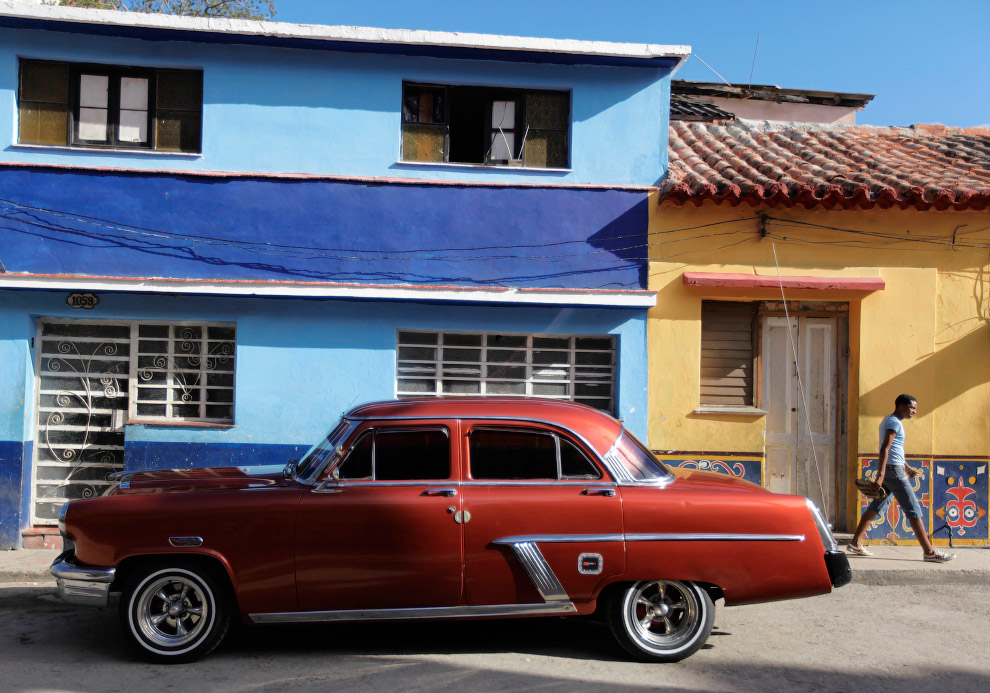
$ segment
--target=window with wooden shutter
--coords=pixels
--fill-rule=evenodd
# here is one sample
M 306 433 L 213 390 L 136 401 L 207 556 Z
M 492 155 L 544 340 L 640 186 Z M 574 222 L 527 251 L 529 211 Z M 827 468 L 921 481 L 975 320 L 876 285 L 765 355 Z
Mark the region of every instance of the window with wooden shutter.
M 754 406 L 756 304 L 750 302 L 702 301 L 701 386 L 700 401 L 701 405 Z

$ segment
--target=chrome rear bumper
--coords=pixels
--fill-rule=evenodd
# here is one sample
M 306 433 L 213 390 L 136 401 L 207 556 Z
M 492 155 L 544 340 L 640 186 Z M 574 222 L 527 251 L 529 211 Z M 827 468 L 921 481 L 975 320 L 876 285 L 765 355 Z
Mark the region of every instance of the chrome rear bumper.
M 115 575 L 115 568 L 81 567 L 73 564 L 74 552 L 70 550 L 62 553 L 52 563 L 50 571 L 56 579 L 60 598 L 66 603 L 73 604 L 104 607 L 108 605 L 110 587 Z

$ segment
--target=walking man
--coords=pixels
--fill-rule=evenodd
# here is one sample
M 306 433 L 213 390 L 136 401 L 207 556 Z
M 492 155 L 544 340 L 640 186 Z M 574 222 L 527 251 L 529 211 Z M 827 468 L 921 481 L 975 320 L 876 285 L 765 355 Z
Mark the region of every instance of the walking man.
M 956 555 L 934 549 L 926 533 L 922 519 L 922 509 L 908 481 L 918 476 L 920 471 L 907 465 L 904 454 L 905 435 L 902 420 L 913 418 L 917 410 L 916 397 L 902 393 L 895 399 L 895 411 L 882 420 L 879 430 L 880 444 L 877 475 L 872 485 L 877 492 L 882 485 L 887 491 L 887 495 L 882 499 L 877 498 L 872 500 L 862 516 L 847 550 L 851 555 L 866 556 L 873 555 L 860 544 L 870 523 L 885 512 L 893 496 L 907 518 L 924 552 L 924 562 L 944 563 L 952 560 Z

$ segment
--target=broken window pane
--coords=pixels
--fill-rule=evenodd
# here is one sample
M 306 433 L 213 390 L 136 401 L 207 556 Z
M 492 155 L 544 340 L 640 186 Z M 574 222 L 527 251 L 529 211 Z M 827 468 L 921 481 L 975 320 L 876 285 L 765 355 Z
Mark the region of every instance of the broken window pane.
M 515 127 L 515 101 L 494 101 L 492 107 L 492 121 L 491 125 L 493 129 L 511 130 Z
M 427 88 L 411 86 L 405 86 L 402 107 L 403 122 L 434 123 L 445 123 L 444 90 L 439 88 Z

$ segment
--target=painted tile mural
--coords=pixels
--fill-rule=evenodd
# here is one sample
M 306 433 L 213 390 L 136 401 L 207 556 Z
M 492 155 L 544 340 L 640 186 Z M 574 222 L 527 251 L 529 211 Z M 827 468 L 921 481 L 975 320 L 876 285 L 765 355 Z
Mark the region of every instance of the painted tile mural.
M 866 538 L 872 540 L 886 540 L 896 543 L 912 543 L 917 541 L 909 522 L 896 500 L 892 499 L 885 513 L 874 520 L 867 529 Z M 916 496 L 925 511 L 922 518 L 927 532 L 931 530 L 931 488 L 932 470 L 931 459 L 907 456 L 907 461 L 910 466 L 921 470 L 921 474 L 914 479 L 910 480 Z M 871 480 L 875 478 L 878 470 L 878 461 L 876 457 L 860 457 L 860 476 Z M 865 510 L 870 501 L 857 492 L 860 514 Z
M 737 457 L 721 456 L 687 458 L 683 455 L 672 455 L 660 453 L 655 453 L 664 463 L 673 467 L 711 471 L 738 477 L 762 486 L 763 474 L 763 457 L 750 455 Z
M 988 460 L 938 459 L 934 461 L 933 488 L 933 539 L 940 543 L 947 543 L 950 535 L 955 545 L 986 544 L 990 535 L 990 518 L 988 514 L 988 504 L 990 497 L 988 490 Z

